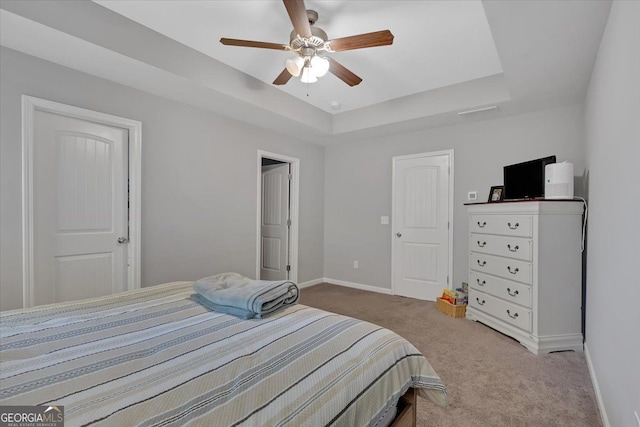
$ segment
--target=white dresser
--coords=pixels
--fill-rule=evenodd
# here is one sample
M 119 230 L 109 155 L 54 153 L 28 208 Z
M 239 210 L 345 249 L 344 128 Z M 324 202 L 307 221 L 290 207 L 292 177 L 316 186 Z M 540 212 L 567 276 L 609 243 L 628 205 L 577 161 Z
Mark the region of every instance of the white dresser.
M 469 223 L 469 302 L 466 313 L 466 318 L 483 323 L 517 340 L 535 354 L 541 354 L 563 350 L 582 351 L 581 310 L 582 293 L 581 276 L 581 240 L 583 204 L 577 201 L 519 201 L 468 205 Z

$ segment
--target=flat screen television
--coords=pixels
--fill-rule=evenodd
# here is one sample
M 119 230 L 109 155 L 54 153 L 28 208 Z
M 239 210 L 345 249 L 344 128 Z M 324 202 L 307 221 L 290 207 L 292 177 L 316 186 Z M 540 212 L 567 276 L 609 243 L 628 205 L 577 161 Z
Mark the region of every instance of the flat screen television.
M 547 164 L 556 163 L 556 155 L 550 156 L 521 163 L 510 165 L 504 167 L 504 200 L 535 199 L 544 198 L 545 182 L 545 167 Z

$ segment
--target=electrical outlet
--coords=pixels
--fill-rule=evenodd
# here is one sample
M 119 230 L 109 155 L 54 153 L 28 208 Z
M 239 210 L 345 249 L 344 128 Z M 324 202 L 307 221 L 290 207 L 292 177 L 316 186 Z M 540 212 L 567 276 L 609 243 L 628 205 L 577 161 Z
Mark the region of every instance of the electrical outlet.
M 478 194 L 477 191 L 470 191 L 472 192 L 468 192 L 468 201 L 476 201 L 477 199 Z
M 354 260 L 353 263 L 353 267 L 354 269 L 358 269 L 359 267 L 359 262 L 356 260 Z
M 381 216 L 381 224 L 384 225 L 388 225 L 389 223 L 389 216 Z

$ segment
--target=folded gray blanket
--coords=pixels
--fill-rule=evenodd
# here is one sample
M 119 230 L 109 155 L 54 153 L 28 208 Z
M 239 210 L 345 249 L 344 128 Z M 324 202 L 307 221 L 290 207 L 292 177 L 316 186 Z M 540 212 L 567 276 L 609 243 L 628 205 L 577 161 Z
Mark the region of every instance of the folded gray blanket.
M 265 281 L 253 280 L 236 273 L 224 273 L 200 279 L 193 283 L 195 293 L 193 299 L 213 310 L 245 319 L 260 318 L 285 306 L 295 304 L 299 297 L 299 291 L 297 285 L 290 281 Z

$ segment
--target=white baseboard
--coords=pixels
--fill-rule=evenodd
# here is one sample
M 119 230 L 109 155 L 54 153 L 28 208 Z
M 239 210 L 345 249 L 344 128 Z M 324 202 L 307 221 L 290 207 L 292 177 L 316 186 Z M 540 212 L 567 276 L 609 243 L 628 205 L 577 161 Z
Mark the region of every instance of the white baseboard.
M 593 367 L 588 349 L 587 343 L 585 341 L 584 346 L 584 352 L 588 366 L 589 372 L 592 382 L 596 397 L 599 410 L 601 416 L 601 420 L 604 427 L 610 427 L 610 425 L 602 397 L 599 387 L 596 375 Z
M 313 286 L 324 282 L 325 279 L 323 278 L 319 278 L 297 284 L 298 288 L 305 288 Z
M 341 286 L 348 287 L 361 290 L 375 292 L 389 295 L 393 295 L 392 290 L 388 288 L 383 288 L 375 286 L 368 285 L 352 282 L 344 281 L 336 279 L 328 278 L 324 277 L 323 280 L 324 282 Z
M 392 290 L 387 288 L 383 288 L 374 286 L 351 282 L 335 279 L 323 277 L 304 282 L 298 284 L 298 288 L 305 288 L 313 286 L 322 283 L 327 283 L 362 290 L 380 293 L 389 295 L 393 295 Z

